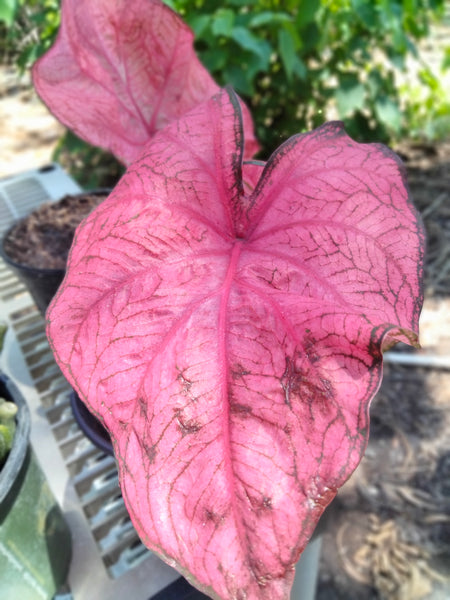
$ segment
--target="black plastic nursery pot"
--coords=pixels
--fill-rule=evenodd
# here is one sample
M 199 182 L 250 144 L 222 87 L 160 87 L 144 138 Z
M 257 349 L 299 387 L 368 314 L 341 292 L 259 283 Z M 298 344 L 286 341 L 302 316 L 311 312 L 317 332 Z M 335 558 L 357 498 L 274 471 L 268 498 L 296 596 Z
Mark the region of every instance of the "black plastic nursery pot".
M 5 375 L 0 372 L 0 396 L 15 403 L 18 407 L 15 436 L 12 448 L 0 472 L 0 581 L 1 597 L 6 599 L 35 600 L 39 599 L 50 600 L 66 581 L 71 559 L 71 540 L 70 531 L 60 508 L 49 487 L 44 474 L 33 452 L 29 442 L 31 419 L 28 407 L 25 400 L 15 384 Z
M 44 263 L 38 257 L 38 253 L 33 257 L 33 247 L 31 246 L 31 258 L 36 263 L 18 261 L 8 250 L 8 246 L 13 238 L 17 226 L 26 221 L 27 217 L 7 230 L 0 242 L 0 255 L 8 266 L 26 286 L 40 312 L 44 315 L 53 297 L 56 293 L 65 275 L 65 259 L 57 269 Z M 83 207 L 93 209 L 96 205 L 92 198 L 99 198 L 99 203 L 108 196 L 111 190 L 107 189 L 99 189 L 63 198 L 59 201 L 52 203 L 46 203 L 46 206 L 56 207 L 65 202 L 64 208 L 66 215 L 69 219 L 68 223 L 56 223 L 40 224 L 39 229 L 34 235 L 33 244 L 42 237 L 42 244 L 49 243 L 55 243 L 55 256 L 67 256 L 71 245 L 76 225 L 89 213 L 83 212 L 82 199 L 91 199 Z M 28 216 L 39 213 L 40 207 Z M 69 202 L 73 204 L 73 212 L 71 213 Z M 79 217 L 77 211 L 81 211 Z
M 89 440 L 91 440 L 94 445 L 109 455 L 114 455 L 113 447 L 110 436 L 107 431 L 96 417 L 91 413 L 75 391 L 72 391 L 70 397 L 71 406 L 74 417 L 80 428 Z
M 2 258 L 9 267 L 26 286 L 36 305 L 41 314 L 44 315 L 53 297 L 56 293 L 65 275 L 65 269 L 50 269 L 36 268 L 17 263 L 10 258 L 6 253 L 2 243 L 0 251 Z

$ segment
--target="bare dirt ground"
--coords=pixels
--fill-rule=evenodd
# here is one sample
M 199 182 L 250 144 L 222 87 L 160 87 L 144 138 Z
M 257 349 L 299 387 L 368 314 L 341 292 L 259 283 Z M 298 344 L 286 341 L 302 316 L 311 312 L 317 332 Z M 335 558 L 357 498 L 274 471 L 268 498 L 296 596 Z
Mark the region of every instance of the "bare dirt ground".
M 402 357 L 406 354 L 429 362 L 428 367 L 420 363 L 409 365 L 387 363 L 382 388 L 372 403 L 370 443 L 360 466 L 333 503 L 333 516 L 328 520 L 323 546 L 317 600 L 446 600 L 450 599 L 450 370 L 448 366 L 450 361 L 450 141 L 433 144 L 404 144 L 398 149 L 407 165 L 412 194 L 425 222 L 428 239 L 425 285 L 425 305 L 421 320 L 421 351 L 410 352 L 406 347 L 399 348 Z M 26 78 L 18 80 L 11 69 L 0 66 L 0 177 L 47 164 L 63 130 L 37 99 Z M 448 365 L 433 366 L 437 359 Z
M 30 79 L 28 75 L 19 78 L 13 67 L 0 66 L 0 177 L 5 177 L 29 169 L 42 166 L 51 161 L 51 156 L 56 144 L 64 129 L 53 117 L 39 99 L 30 85 Z

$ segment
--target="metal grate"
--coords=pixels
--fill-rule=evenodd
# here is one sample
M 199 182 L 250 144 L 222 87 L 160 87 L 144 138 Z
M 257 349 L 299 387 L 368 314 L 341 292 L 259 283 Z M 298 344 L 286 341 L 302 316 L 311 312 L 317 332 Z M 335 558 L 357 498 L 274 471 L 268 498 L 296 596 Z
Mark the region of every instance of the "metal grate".
M 32 415 L 32 427 L 31 442 L 55 495 L 63 508 L 73 536 L 73 556 L 68 583 L 76 600 L 121 600 L 128 594 L 135 600 L 147 600 L 178 578 L 178 574 L 142 545 L 128 516 L 120 491 L 115 460 L 96 448 L 82 433 L 73 418 L 69 400 L 70 388 L 53 359 L 45 334 L 44 322 L 24 287 L 0 259 L 0 318 L 9 325 L 0 367 L 15 380 L 28 402 Z M 0 210 L 4 231 L 17 216 L 22 216 L 45 200 L 58 198 L 67 193 L 77 193 L 80 188 L 56 165 L 48 169 L 33 171 L 17 177 L 0 181 Z

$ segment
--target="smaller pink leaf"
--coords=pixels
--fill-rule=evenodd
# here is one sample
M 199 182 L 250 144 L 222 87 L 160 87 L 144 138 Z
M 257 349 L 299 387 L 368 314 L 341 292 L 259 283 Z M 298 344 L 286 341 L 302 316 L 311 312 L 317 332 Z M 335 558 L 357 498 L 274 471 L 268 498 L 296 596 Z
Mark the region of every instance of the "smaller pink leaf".
M 48 312 L 48 334 L 57 362 L 92 411 L 101 418 L 113 437 L 123 495 L 134 524 L 144 542 L 214 598 L 234 600 L 287 600 L 296 563 L 322 512 L 358 464 L 367 444 L 369 405 L 383 374 L 381 348 L 387 338 L 416 342 L 422 294 L 423 235 L 419 219 L 410 202 L 399 160 L 384 146 L 351 141 L 340 123 L 329 123 L 308 134 L 291 137 L 266 163 L 242 164 L 243 136 L 239 104 L 232 93 L 224 91 L 157 134 L 127 171 L 112 194 L 79 228 L 70 256 L 68 274 Z
M 33 66 L 33 81 L 38 94 L 57 118 L 81 138 L 92 144 L 109 150 L 126 164 L 132 163 L 155 132 L 218 92 L 219 88 L 198 59 L 193 48 L 193 34 L 176 13 L 159 0 L 63 0 L 60 28 L 56 42 Z M 246 156 L 251 157 L 258 149 L 250 113 L 242 102 L 247 139 Z

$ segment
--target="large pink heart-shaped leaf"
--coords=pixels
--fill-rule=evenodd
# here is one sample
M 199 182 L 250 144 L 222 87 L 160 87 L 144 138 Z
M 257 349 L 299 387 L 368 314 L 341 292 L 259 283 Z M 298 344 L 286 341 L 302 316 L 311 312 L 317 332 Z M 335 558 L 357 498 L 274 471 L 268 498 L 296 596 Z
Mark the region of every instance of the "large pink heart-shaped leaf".
M 109 197 L 79 228 L 69 260 L 68 274 L 48 313 L 48 334 L 60 366 L 92 411 L 105 423 L 114 441 L 123 494 L 134 524 L 142 540 L 214 598 L 275 600 L 288 597 L 295 564 L 322 512 L 359 462 L 368 437 L 368 404 L 379 386 L 382 362 L 381 345 L 399 339 L 415 344 L 420 307 L 423 234 L 406 191 L 401 167 L 395 155 L 382 145 L 360 145 L 348 138 L 340 123 L 329 123 L 310 133 L 290 138 L 264 165 L 241 165 L 243 139 L 239 106 L 231 92 L 223 92 L 156 136 Z
M 126 164 L 132 162 L 155 132 L 218 92 L 219 88 L 197 58 L 193 48 L 193 33 L 182 21 L 179 16 L 159 0 L 63 0 L 60 30 L 54 46 L 33 66 L 33 81 L 38 94 L 57 118 L 80 137 L 92 144 L 108 149 Z M 252 120 L 248 109 L 242 104 L 247 138 L 246 156 L 251 157 L 259 149 L 253 133 Z

